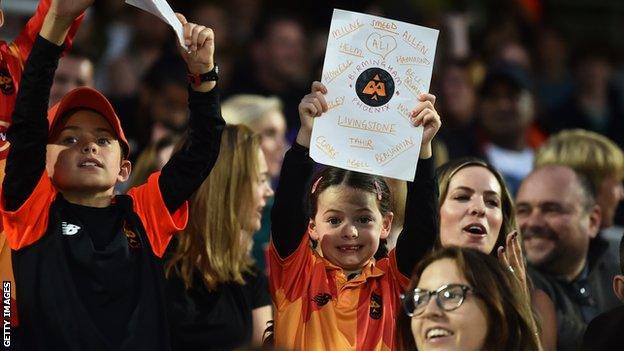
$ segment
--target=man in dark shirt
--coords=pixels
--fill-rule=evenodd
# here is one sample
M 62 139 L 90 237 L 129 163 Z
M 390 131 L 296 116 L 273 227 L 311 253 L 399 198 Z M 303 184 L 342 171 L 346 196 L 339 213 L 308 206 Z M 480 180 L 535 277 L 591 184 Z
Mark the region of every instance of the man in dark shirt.
M 579 346 L 587 324 L 597 315 L 617 305 L 618 301 L 611 291 L 611 280 L 618 270 L 616 259 L 608 255 L 608 243 L 596 237 L 600 227 L 601 211 L 595 200 L 595 190 L 587 178 L 566 166 L 558 165 L 547 165 L 534 170 L 522 182 L 517 195 L 516 210 L 517 220 L 523 235 L 528 260 L 531 265 L 528 272 L 536 287 L 545 291 L 553 301 L 557 311 L 558 335 L 558 350 L 574 350 Z
M 582 348 L 583 351 L 608 351 L 620 349 L 624 343 L 624 334 L 621 327 L 624 326 L 624 306 L 621 306 L 602 314 L 597 317 L 590 322 L 584 336 Z M 620 265 L 620 273 L 613 278 L 613 290 L 620 301 L 624 301 L 624 240 L 621 240 L 619 245 Z

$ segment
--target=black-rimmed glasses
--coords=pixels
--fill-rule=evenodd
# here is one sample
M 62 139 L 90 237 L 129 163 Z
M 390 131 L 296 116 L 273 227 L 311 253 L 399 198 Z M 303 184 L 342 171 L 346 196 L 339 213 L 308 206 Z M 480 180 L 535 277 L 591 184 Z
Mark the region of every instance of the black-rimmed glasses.
M 444 285 L 434 291 L 430 291 L 418 288 L 401 295 L 401 299 L 404 310 L 407 315 L 411 317 L 420 315 L 425 309 L 431 297 L 435 295 L 437 304 L 442 310 L 451 311 L 456 309 L 461 306 L 465 299 L 467 294 L 471 293 L 475 293 L 474 289 L 468 286 L 460 284 L 447 284 L 449 285 Z

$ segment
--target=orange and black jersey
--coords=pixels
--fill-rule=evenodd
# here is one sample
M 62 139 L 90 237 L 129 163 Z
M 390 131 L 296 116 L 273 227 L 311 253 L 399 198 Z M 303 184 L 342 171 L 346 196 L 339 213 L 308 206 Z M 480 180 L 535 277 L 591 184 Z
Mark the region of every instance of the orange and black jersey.
M 308 149 L 295 143 L 285 156 L 272 214 L 272 243 L 270 249 L 269 266 L 270 272 L 269 283 L 275 308 L 275 338 L 277 346 L 305 350 L 391 350 L 394 346 L 394 335 L 396 315 L 399 311 L 399 295 L 407 286 L 413 267 L 433 246 L 438 230 L 437 186 L 433 173 L 432 159 L 420 160 L 413 183 L 409 181 L 404 224 L 395 249 L 386 257 L 376 261 L 372 260 L 356 278 L 348 279 L 340 268 L 319 255 L 310 248 L 307 227 L 309 219 L 304 210 L 303 199 L 308 198 L 309 182 L 313 168 Z
M 0 207 L 5 231 L 13 253 L 21 327 L 25 336 L 23 347 L 29 350 L 59 349 L 74 350 L 170 350 L 161 258 L 173 234 L 185 227 L 188 215 L 186 199 L 198 188 L 210 171 L 217 159 L 224 122 L 220 114 L 217 90 L 206 93 L 189 92 L 189 105 L 191 112 L 189 139 L 179 152 L 175 154 L 162 171 L 151 176 L 146 184 L 130 190 L 127 195 L 116 196 L 109 207 L 101 209 L 70 204 L 55 188 L 45 169 L 48 124 L 46 116 L 50 86 L 62 49 L 38 36 L 26 65 L 8 137 L 12 146 L 8 157 Z

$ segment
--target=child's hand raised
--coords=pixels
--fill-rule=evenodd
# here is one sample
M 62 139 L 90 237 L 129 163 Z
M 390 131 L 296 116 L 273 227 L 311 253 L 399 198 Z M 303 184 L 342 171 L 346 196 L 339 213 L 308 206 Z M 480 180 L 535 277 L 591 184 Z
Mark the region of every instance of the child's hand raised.
M 67 19 L 70 23 L 90 6 L 94 3 L 94 0 L 52 0 L 49 12 L 52 15 L 58 18 L 62 18 Z
M 423 131 L 420 154 L 420 158 L 425 159 L 431 157 L 432 153 L 431 142 L 441 126 L 441 120 L 439 115 L 434 106 L 436 99 L 435 95 L 431 94 L 421 94 L 419 97 L 420 102 L 412 112 L 411 115 L 411 121 L 414 126 L 423 126 Z
M 299 144 L 306 147 L 310 147 L 310 141 L 313 123 L 313 118 L 321 116 L 323 113 L 328 111 L 328 105 L 324 96 L 327 92 L 327 88 L 320 82 L 316 81 L 312 83 L 311 93 L 304 96 L 301 101 L 298 108 L 300 117 L 301 125 L 296 141 Z
M 94 0 L 52 0 L 50 7 L 44 19 L 39 33 L 43 38 L 56 45 L 62 45 L 74 20 L 90 6 L 94 3 Z
M 182 48 L 180 50 L 183 57 L 187 64 L 189 72 L 195 74 L 202 74 L 211 71 L 214 67 L 214 34 L 212 29 L 193 23 L 188 22 L 182 14 L 176 13 L 177 17 L 183 25 L 185 43 L 191 52 L 188 52 Z

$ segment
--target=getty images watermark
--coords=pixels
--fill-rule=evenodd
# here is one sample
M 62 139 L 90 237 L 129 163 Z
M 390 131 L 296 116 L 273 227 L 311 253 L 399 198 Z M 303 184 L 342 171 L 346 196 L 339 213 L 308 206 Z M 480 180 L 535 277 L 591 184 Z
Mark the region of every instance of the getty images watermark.
M 11 321 L 10 323 L 11 315 L 11 300 L 10 302 L 11 294 L 11 281 L 3 281 L 3 293 L 2 295 L 3 309 L 2 313 L 3 317 L 3 346 L 7 348 L 11 346 Z

